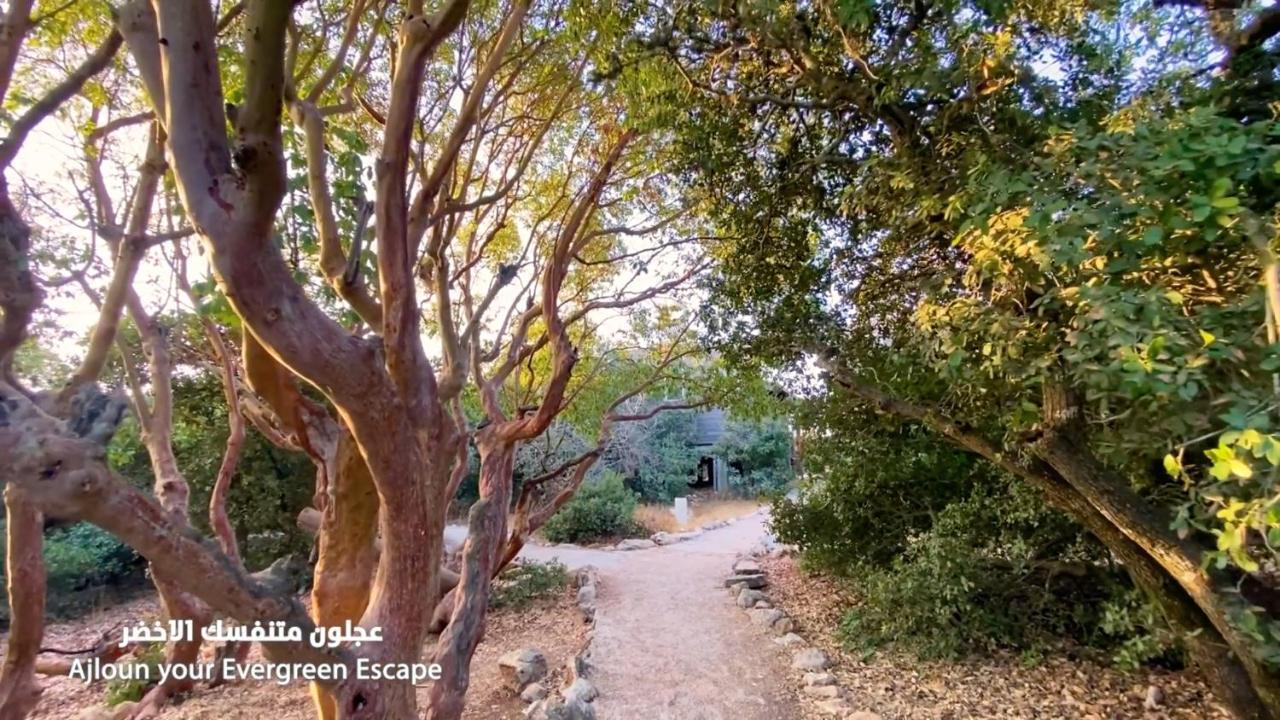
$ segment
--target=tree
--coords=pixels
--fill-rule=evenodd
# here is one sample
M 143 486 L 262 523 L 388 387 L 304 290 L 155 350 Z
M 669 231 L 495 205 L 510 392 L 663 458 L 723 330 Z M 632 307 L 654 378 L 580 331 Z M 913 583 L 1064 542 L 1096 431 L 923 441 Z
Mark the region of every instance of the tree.
M 482 633 L 489 581 L 538 522 L 520 502 L 507 532 L 514 451 L 544 432 L 571 401 L 580 349 L 595 333 L 592 317 L 666 297 L 702 267 L 688 256 L 689 213 L 663 180 L 667 160 L 661 139 L 637 132 L 603 88 L 584 82 L 591 29 L 561 4 L 446 2 L 429 14 L 421 2 L 328 4 L 312 9 L 266 0 L 238 3 L 218 19 L 207 1 L 159 3 L 133 2 L 91 18 L 109 29 L 104 49 L 51 93 L 64 102 L 90 77 L 107 69 L 114 92 L 84 100 L 107 110 L 104 128 L 151 120 L 153 148 L 163 147 L 168 167 L 147 166 L 176 191 L 171 226 L 160 231 L 146 216 L 152 193 L 135 193 L 134 216 L 124 229 L 98 223 L 119 245 L 101 316 L 75 384 L 51 404 L 11 376 L 11 357 L 39 300 L 39 281 L 25 268 L 30 250 L 25 222 L 8 202 L 0 210 L 4 246 L 3 439 L 10 513 L 10 590 L 15 616 L 0 698 L 20 718 L 39 695 L 30 673 L 40 635 L 39 516 L 94 522 L 138 550 L 176 597 L 243 622 L 280 621 L 304 629 L 348 621 L 382 629 L 384 642 L 328 649 L 279 642 L 263 648 L 270 661 L 417 663 L 427 642 L 444 675 L 431 689 L 425 717 L 451 719 L 461 714 L 471 656 Z M 214 550 L 191 531 L 180 472 L 164 463 L 169 401 L 165 368 L 152 368 L 137 390 L 153 395 L 145 427 L 158 477 L 155 497 L 134 489 L 103 462 L 102 448 L 123 411 L 121 402 L 91 391 L 127 307 L 154 365 L 167 349 L 132 289 L 140 257 L 152 243 L 197 236 L 218 285 L 192 284 L 195 303 L 232 327 L 203 325 L 217 352 L 229 407 L 277 443 L 305 451 L 317 465 L 318 552 L 310 618 L 289 594 L 279 566 L 251 576 L 239 563 L 226 522 L 212 519 L 223 546 Z M 350 674 L 313 690 L 320 717 L 415 717 L 417 700 L 411 684 Z M 480 455 L 480 499 L 472 508 L 460 576 L 441 571 L 444 512 L 464 471 L 471 442 Z M 5 88 L 28 30 L 31 2 L 12 7 L 0 56 Z M 467 385 L 474 387 L 486 421 L 472 429 L 461 407 Z M 376 149 L 369 202 L 361 164 Z M 240 342 L 238 370 L 223 340 L 228 332 Z M 129 61 L 106 67 L 123 42 Z M 5 144 L 22 142 L 17 122 Z
M 1193 658 L 1240 717 L 1280 717 L 1280 686 L 1267 630 L 1274 617 L 1267 578 L 1252 571 L 1259 559 L 1274 560 L 1256 501 L 1272 491 L 1239 488 L 1265 459 L 1272 407 L 1250 403 L 1271 395 L 1272 349 L 1259 283 L 1272 275 L 1274 122 L 1263 106 L 1274 99 L 1274 10 L 1214 9 L 1216 47 L 1188 11 L 1127 3 L 822 2 L 805 8 L 688 3 L 643 6 L 638 26 L 649 28 L 611 68 L 644 89 L 651 122 L 679 130 L 688 178 L 716 208 L 722 227 L 712 324 L 725 350 L 792 367 L 814 360 L 826 371 L 830 389 L 932 431 L 1033 486 L 1105 544 L 1187 640 Z M 1146 471 L 1166 453 L 1216 435 L 1218 406 L 1245 407 L 1224 421 L 1238 427 L 1215 452 L 1212 496 L 1180 493 L 1180 486 Z M 1171 470 L 1186 469 L 1172 452 Z

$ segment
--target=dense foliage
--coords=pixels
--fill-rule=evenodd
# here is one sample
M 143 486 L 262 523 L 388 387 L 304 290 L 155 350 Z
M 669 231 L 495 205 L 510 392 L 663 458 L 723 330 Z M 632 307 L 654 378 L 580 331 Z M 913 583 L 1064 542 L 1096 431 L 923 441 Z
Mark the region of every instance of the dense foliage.
M 543 535 L 552 543 L 568 542 L 572 543 L 624 536 L 638 531 L 632 517 L 637 504 L 636 494 L 625 485 L 622 475 L 606 470 L 595 479 L 586 483 L 542 528 Z
M 1276 381 L 1280 287 L 1275 258 L 1279 179 L 1275 31 L 1258 29 L 1276 10 L 1201 14 L 1195 3 L 1097 2 L 822 2 L 800 5 L 689 2 L 643 4 L 643 31 L 616 67 L 646 119 L 679 133 L 686 180 L 702 193 L 722 232 L 707 318 L 713 339 L 727 357 L 788 374 L 801 395 L 831 394 L 847 418 L 813 426 L 806 453 L 827 442 L 837 453 L 816 465 L 806 456 L 812 494 L 778 519 L 824 565 L 847 570 L 867 563 L 890 574 L 862 574 L 873 601 L 854 624 L 874 637 L 912 638 L 965 617 L 975 621 L 927 649 L 951 652 L 1007 644 L 1030 628 L 1084 638 L 1099 634 L 1161 635 L 1163 626 L 1123 589 L 1086 595 L 1051 585 L 1055 598 L 1007 598 L 1010 570 L 989 564 L 1125 559 L 1124 567 L 1196 652 L 1237 712 L 1253 718 L 1280 714 L 1273 570 L 1278 560 Z M 1042 519 L 1044 500 L 1063 508 L 1111 551 L 1078 541 L 1080 525 Z M 1009 603 L 1009 619 L 982 613 L 988 592 Z M 1050 526 L 1062 541 L 1037 547 L 1028 536 Z
M 227 510 L 247 566 L 255 570 L 263 568 L 288 553 L 308 555 L 312 538 L 295 524 L 299 512 L 310 504 L 315 485 L 315 466 L 303 455 L 278 448 L 251 428 L 248 432 L 227 502 Z M 206 373 L 175 380 L 174 449 L 190 487 L 192 507 L 207 507 L 228 435 L 227 411 L 218 377 Z M 142 487 L 149 485 L 152 477 L 149 457 L 138 436 L 137 423 L 127 422 L 115 436 L 109 450 L 111 463 L 126 477 Z M 192 513 L 192 525 L 209 533 L 207 513 Z
M 778 418 L 760 421 L 731 420 L 727 423 L 724 436 L 711 450 L 711 454 L 723 458 L 729 469 L 729 482 L 734 491 L 745 496 L 751 497 L 783 491 L 794 478 L 792 463 L 792 434 L 786 423 Z
M 919 425 L 886 422 L 856 405 L 831 397 L 810 403 L 797 418 L 806 439 L 804 458 L 807 471 L 816 479 L 794 499 L 781 498 L 773 504 L 773 527 L 780 540 L 802 546 L 808 566 L 836 575 L 849 584 L 860 601 L 847 614 L 841 630 L 845 641 L 856 649 L 869 650 L 888 645 L 932 658 L 1003 649 L 1035 653 L 1067 641 L 1098 647 L 1130 665 L 1140 647 L 1143 660 L 1171 651 L 1175 640 L 1158 617 L 1135 618 L 1149 607 L 1133 598 L 1123 573 L 1112 563 L 1104 548 L 1065 516 L 1047 507 L 1040 497 L 979 460 L 939 441 Z M 874 457 L 876 462 L 850 463 L 856 457 Z

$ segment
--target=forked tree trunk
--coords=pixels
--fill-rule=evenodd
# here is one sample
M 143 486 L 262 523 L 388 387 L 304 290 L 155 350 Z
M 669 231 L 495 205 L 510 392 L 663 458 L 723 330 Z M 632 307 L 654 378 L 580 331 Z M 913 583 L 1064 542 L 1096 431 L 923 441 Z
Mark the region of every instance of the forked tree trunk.
M 480 456 L 479 498 L 472 508 L 469 518 L 467 540 L 463 543 L 461 578 L 454 589 L 450 620 L 436 646 L 435 661 L 441 665 L 443 676 L 431 686 L 430 700 L 425 718 L 429 720 L 454 720 L 461 716 L 469 681 L 469 666 L 476 647 L 483 635 L 491 582 L 502 542 L 505 537 L 507 515 L 511 500 L 515 442 L 496 437 L 497 426 L 492 425 L 479 433 L 476 441 Z

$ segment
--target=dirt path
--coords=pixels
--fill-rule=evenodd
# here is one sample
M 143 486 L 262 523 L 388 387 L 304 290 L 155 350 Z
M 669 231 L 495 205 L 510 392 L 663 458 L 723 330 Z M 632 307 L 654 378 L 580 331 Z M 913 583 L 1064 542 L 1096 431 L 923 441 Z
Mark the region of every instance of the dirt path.
M 593 652 L 594 679 L 602 695 L 597 702 L 600 717 L 607 720 L 792 720 L 798 717 L 794 698 L 786 691 L 788 668 L 780 650 L 768 635 L 749 624 L 720 585 L 735 556 L 757 544 L 765 534 L 762 517 L 754 515 L 685 543 L 653 549 L 608 554 L 614 562 L 600 567 L 601 587 Z
M 794 720 L 798 719 L 796 698 L 787 691 L 788 660 L 769 635 L 752 626 L 734 606 L 721 584 L 737 555 L 749 551 L 768 536 L 762 512 L 683 543 L 650 549 L 622 552 L 567 546 L 526 546 L 520 557 L 542 562 L 556 560 L 572 568 L 590 565 L 598 569 L 600 585 L 593 652 L 594 680 L 602 696 L 595 703 L 601 720 Z M 447 533 L 451 542 L 460 543 L 466 530 L 458 526 Z

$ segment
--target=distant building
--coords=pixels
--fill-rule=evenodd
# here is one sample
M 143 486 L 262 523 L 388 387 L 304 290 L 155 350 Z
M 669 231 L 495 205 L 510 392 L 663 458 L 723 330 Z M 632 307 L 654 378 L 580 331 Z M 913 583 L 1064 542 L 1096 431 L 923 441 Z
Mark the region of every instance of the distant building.
M 703 454 L 698 463 L 696 480 L 690 486 L 694 488 L 710 488 L 717 493 L 725 493 L 729 492 L 728 469 L 724 458 L 713 455 L 712 450 L 725 434 L 727 421 L 726 413 L 721 408 L 712 408 L 698 413 L 695 417 L 694 439 L 692 445 Z

